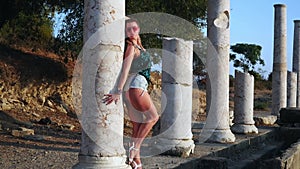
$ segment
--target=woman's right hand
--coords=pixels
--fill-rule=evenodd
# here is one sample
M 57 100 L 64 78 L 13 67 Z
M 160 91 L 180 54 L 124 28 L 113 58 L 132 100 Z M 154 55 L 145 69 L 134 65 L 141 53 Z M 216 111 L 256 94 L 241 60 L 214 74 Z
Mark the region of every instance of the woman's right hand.
M 102 98 L 103 103 L 105 103 L 107 105 L 111 104 L 114 100 L 115 104 L 117 104 L 117 103 L 120 99 L 120 94 L 105 94 L 103 100 Z

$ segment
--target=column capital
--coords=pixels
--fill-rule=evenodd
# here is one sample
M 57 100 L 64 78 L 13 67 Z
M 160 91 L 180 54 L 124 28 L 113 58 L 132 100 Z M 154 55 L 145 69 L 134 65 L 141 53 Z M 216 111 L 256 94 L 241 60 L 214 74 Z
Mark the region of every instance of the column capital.
M 274 4 L 274 7 L 286 7 L 286 5 L 284 4 Z
M 294 23 L 300 23 L 300 19 L 296 20 L 294 20 Z

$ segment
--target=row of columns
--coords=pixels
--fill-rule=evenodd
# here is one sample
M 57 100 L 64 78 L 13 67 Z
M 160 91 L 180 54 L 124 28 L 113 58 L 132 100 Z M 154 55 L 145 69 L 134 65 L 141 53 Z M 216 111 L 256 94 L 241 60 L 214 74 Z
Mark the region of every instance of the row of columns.
M 93 0 L 89 0 L 84 3 L 85 11 L 84 38 L 85 45 L 83 50 L 82 63 L 82 95 L 80 112 L 82 112 L 79 116 L 82 127 L 82 139 L 79 157 L 79 162 L 72 168 L 131 168 L 125 162 L 126 155 L 123 145 L 123 137 L 121 132 L 123 131 L 123 111 L 120 105 L 111 105 L 107 106 L 102 103 L 101 96 L 113 89 L 116 81 L 117 73 L 121 68 L 121 62 L 124 41 L 119 41 L 125 34 L 115 34 L 112 31 L 109 35 L 115 38 L 100 35 L 106 35 L 109 31 L 124 30 L 124 23 L 114 24 L 114 29 L 104 29 L 110 24 L 125 17 L 125 3 L 111 1 Z M 165 50 L 164 57 L 163 93 L 167 96 L 165 102 L 166 107 L 161 118 L 161 134 L 158 139 L 159 145 L 168 146 L 179 151 L 179 153 L 189 155 L 193 150 L 195 145 L 192 139 L 191 125 L 192 91 L 192 63 L 193 45 L 191 41 L 186 42 L 178 39 L 164 39 L 164 46 Z M 235 137 L 230 130 L 229 123 L 229 82 L 228 78 L 229 70 L 229 12 L 230 10 L 229 1 L 225 0 L 208 0 L 208 36 L 210 41 L 212 50 L 208 50 L 207 66 L 213 68 L 210 78 L 215 79 L 217 83 L 211 83 L 212 95 L 208 94 L 212 101 L 208 118 L 213 120 L 208 122 L 206 130 L 211 133 L 209 140 L 217 142 L 235 142 Z
M 120 2 L 97 0 L 85 0 L 85 9 L 84 41 L 91 46 L 86 46 L 83 58 L 83 71 L 81 121 L 83 127 L 82 136 L 82 143 L 79 156 L 79 163 L 72 168 L 130 168 L 125 162 L 126 157 L 123 145 L 123 108 L 119 105 L 113 105 L 107 106 L 102 103 L 100 97 L 109 92 L 115 85 L 117 74 L 121 68 L 123 49 L 124 42 L 117 41 L 124 38 L 124 34 L 115 34 L 111 32 L 110 36 L 117 36 L 113 38 L 104 36 L 99 36 L 96 42 L 87 43 L 97 31 L 110 23 L 125 18 L 125 1 Z M 236 88 L 234 124 L 230 130 L 229 123 L 229 49 L 230 45 L 229 41 L 230 33 L 229 24 L 230 0 L 208 0 L 208 45 L 206 65 L 209 76 L 207 94 L 207 120 L 203 131 L 206 135 L 199 135 L 207 140 L 215 142 L 228 143 L 236 141 L 233 132 L 240 133 L 257 133 L 257 129 L 254 125 L 253 116 L 253 97 L 254 83 L 253 76 L 236 72 Z M 157 147 L 166 145 L 172 149 L 188 155 L 194 148 L 191 129 L 192 79 L 192 42 L 172 38 L 164 39 L 163 70 L 163 92 L 167 98 L 161 104 L 166 106 L 161 117 L 161 128 Z M 273 76 L 272 113 L 277 114 L 280 108 L 286 106 L 287 77 L 285 48 L 286 34 L 285 5 L 275 5 L 275 30 Z M 294 45 L 294 56 L 298 55 L 294 62 L 293 71 L 297 72 L 299 77 L 299 32 L 297 32 L 298 44 Z M 114 25 L 114 29 L 107 29 L 99 34 L 106 35 L 108 30 L 124 30 L 124 23 Z M 297 79 L 297 91 L 299 94 L 299 78 Z M 297 97 L 297 106 L 299 101 Z

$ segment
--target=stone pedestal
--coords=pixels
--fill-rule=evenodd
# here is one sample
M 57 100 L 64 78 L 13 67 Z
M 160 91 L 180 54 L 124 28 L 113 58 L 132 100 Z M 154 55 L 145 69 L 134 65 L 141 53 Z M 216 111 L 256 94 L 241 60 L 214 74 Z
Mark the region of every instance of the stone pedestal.
M 238 71 L 235 71 L 234 101 L 234 118 L 233 123 L 234 123 L 231 129 L 234 133 L 239 133 L 243 134 L 252 133 L 258 133 L 258 129 L 256 128 L 255 123 L 253 119 L 254 94 L 254 77 L 251 75 L 247 73 L 243 73 Z
M 166 96 L 162 101 L 163 108 L 160 123 L 160 132 L 156 147 L 163 150 L 168 149 L 167 154 L 186 156 L 193 152 L 195 146 L 192 137 L 191 127 L 192 121 L 192 70 L 193 48 L 193 42 L 175 38 L 165 38 L 163 41 L 163 47 L 162 68 L 163 72 L 162 77 L 162 93 Z
M 275 12 L 274 33 L 274 51 L 272 79 L 272 115 L 278 115 L 281 108 L 286 107 L 287 82 L 287 77 L 286 56 L 286 41 L 287 33 L 286 26 L 287 28 L 286 19 L 286 6 L 282 4 L 276 4 L 275 6 L 274 4 Z
M 300 107 L 300 20 L 294 20 L 294 32 L 293 49 L 293 67 L 292 71 L 297 73 L 297 83 L 296 87 L 297 91 L 296 98 L 296 105 L 299 109 Z
M 207 89 L 207 109 L 206 107 L 208 113 L 206 123 L 202 132 L 200 135 L 200 141 L 208 141 L 224 143 L 229 143 L 235 141 L 235 137 L 230 130 L 229 123 L 229 66 L 230 30 L 229 25 L 230 1 L 226 0 L 208 0 L 208 33 L 208 44 L 206 66 L 208 72 Z
M 288 71 L 287 74 L 287 107 L 296 107 L 296 100 L 297 96 L 296 98 L 297 90 L 297 74 L 296 72 L 292 72 Z
M 125 13 L 125 1 L 99 0 L 86 0 L 84 6 L 85 17 L 84 20 L 84 45 L 74 70 L 79 69 L 77 73 L 82 74 L 79 76 L 74 76 L 72 85 L 73 89 L 74 105 L 80 122 L 82 126 L 82 138 L 79 156 L 79 163 L 72 167 L 76 169 L 109 169 L 113 168 L 117 169 L 132 168 L 125 164 L 126 160 L 125 150 L 123 146 L 123 108 L 121 101 L 117 104 L 105 105 L 102 101 L 103 95 L 112 92 L 115 88 L 118 75 L 121 69 L 123 55 L 124 37 Z M 110 35 L 109 37 L 105 35 Z

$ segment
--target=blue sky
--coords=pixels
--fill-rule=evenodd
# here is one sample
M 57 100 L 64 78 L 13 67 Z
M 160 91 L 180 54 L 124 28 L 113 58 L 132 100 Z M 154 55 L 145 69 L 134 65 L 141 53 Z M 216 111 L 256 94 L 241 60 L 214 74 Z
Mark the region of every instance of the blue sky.
M 292 70 L 292 64 L 294 24 L 294 20 L 300 20 L 300 0 L 231 0 L 231 4 L 230 33 L 230 41 L 231 45 L 238 43 L 243 43 L 256 44 L 262 46 L 262 53 L 261 57 L 265 60 L 265 66 L 261 68 L 267 71 L 266 75 L 272 71 L 273 57 L 273 50 L 274 28 L 274 4 L 285 4 L 287 11 L 287 60 L 288 70 Z M 230 74 L 233 74 L 234 69 L 231 65 Z

